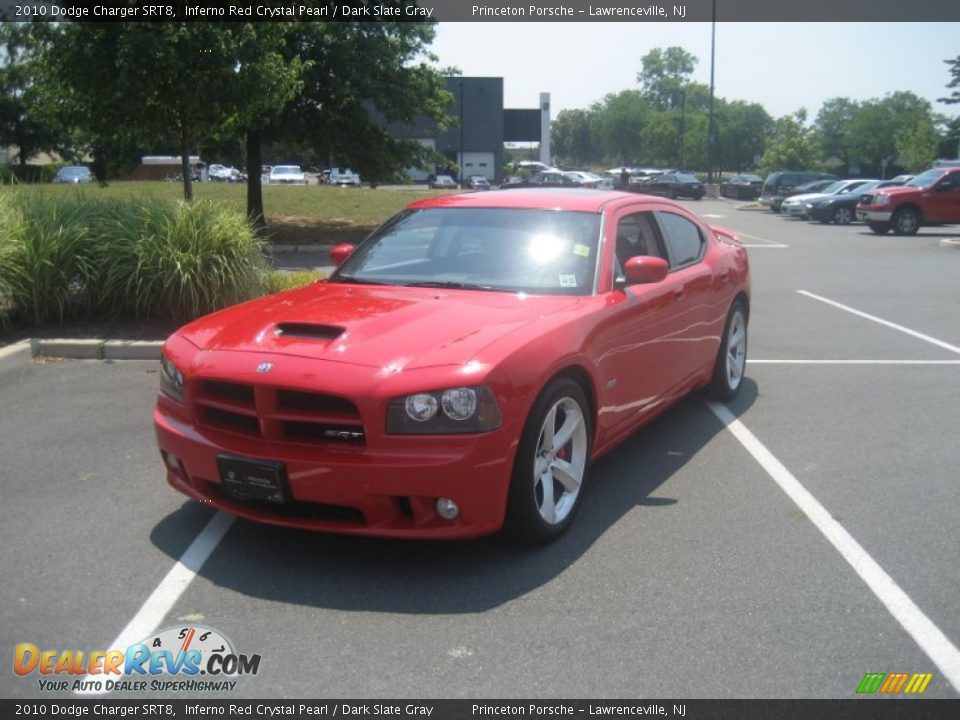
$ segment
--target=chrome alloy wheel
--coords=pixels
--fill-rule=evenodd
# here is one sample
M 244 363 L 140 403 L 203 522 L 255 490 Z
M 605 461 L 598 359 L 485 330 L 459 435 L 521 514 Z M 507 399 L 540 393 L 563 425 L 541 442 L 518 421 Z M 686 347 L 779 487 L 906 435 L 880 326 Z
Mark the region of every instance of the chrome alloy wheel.
M 726 376 L 728 387 L 732 390 L 736 390 L 742 381 L 745 369 L 747 340 L 746 321 L 744 314 L 741 308 L 737 306 L 730 320 L 726 348 Z
M 586 466 L 588 445 L 586 423 L 580 405 L 571 397 L 562 397 L 547 412 L 539 434 L 534 465 L 534 476 L 536 505 L 542 519 L 549 525 L 556 525 L 563 522 L 575 507 L 581 488 Z

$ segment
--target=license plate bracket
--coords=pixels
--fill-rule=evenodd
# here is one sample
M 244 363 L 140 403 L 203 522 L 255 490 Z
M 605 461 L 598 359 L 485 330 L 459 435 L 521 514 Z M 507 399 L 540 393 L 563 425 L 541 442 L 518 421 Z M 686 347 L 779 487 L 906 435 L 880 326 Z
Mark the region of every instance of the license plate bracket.
M 285 464 L 281 462 L 246 458 L 228 455 L 221 455 L 216 458 L 221 481 L 221 488 L 226 495 L 238 500 L 257 500 L 280 504 L 287 503 L 289 496 L 286 469 Z

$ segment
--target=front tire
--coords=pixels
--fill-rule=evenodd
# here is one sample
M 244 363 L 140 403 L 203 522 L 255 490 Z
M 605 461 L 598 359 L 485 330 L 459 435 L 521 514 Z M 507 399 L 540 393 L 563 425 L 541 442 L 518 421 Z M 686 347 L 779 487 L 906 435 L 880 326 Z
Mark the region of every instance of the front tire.
M 505 523 L 505 529 L 515 537 L 529 543 L 546 543 L 558 538 L 571 524 L 581 501 L 591 449 L 592 425 L 588 402 L 580 385 L 568 377 L 561 377 L 549 384 L 535 402 L 522 433 L 510 485 Z
M 732 401 L 740 392 L 745 371 L 747 352 L 747 335 L 748 315 L 745 303 L 739 299 L 734 302 L 729 311 L 720 345 L 715 362 L 712 379 L 706 389 L 707 396 L 723 402 Z
M 871 231 L 877 234 L 884 234 L 888 232 L 891 228 L 890 223 L 886 222 L 871 222 L 867 224 Z
M 892 221 L 895 232 L 900 235 L 915 235 L 918 231 L 921 221 L 920 215 L 918 211 L 912 208 L 902 208 L 893 215 Z

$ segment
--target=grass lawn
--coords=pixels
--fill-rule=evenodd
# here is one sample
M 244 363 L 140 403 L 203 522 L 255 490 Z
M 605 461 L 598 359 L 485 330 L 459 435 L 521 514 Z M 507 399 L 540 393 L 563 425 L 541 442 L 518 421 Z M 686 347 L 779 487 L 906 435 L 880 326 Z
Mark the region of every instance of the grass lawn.
M 298 186 L 266 186 L 262 188 L 267 223 L 266 238 L 273 243 L 306 244 L 335 244 L 341 242 L 358 242 L 374 228 L 412 201 L 448 192 L 438 190 L 345 188 L 318 185 Z M 182 199 L 182 183 L 128 181 L 110 183 L 105 189 L 94 185 L 21 185 L 22 191 L 46 193 L 79 193 L 92 198 L 129 198 L 144 197 L 168 199 L 172 202 Z M 246 185 L 207 182 L 194 184 L 194 199 L 221 202 L 243 214 L 246 207 Z

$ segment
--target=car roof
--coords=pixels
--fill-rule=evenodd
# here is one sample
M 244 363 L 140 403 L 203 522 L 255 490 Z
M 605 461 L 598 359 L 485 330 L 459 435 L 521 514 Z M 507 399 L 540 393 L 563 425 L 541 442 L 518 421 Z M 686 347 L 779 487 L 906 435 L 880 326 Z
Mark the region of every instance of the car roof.
M 662 199 L 631 193 L 573 188 L 530 188 L 528 189 L 513 189 L 483 193 L 467 193 L 448 195 L 429 198 L 412 203 L 408 207 L 417 209 L 447 207 L 472 208 L 508 208 L 561 210 L 587 212 L 600 212 L 607 204 L 617 201 L 648 201 L 652 203 L 661 203 Z

